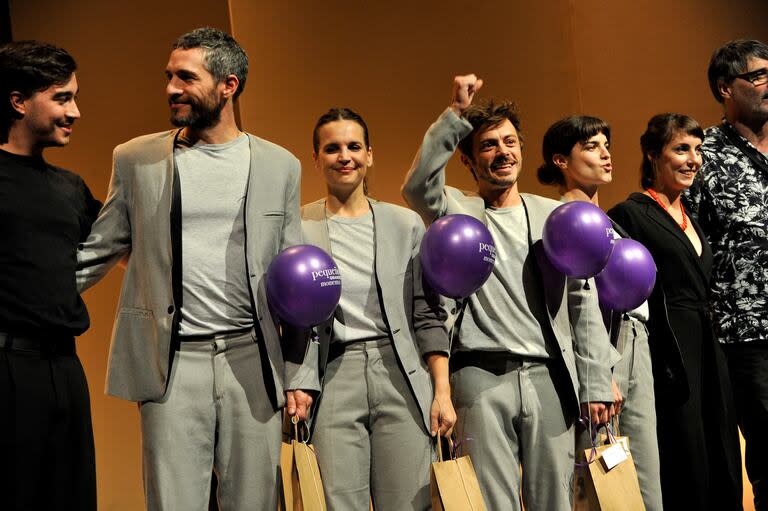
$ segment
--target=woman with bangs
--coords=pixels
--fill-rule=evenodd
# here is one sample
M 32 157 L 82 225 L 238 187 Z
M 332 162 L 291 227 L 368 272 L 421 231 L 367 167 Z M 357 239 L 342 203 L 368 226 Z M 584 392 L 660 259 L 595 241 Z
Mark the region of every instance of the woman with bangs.
M 621 314 L 611 312 L 608 326 L 611 340 L 622 357 L 613 368 L 613 385 L 615 399 L 612 412 L 620 416 L 620 432 L 630 438 L 630 448 L 637 472 L 642 496 L 647 511 L 662 511 L 654 388 L 646 324 L 649 318 L 648 305 L 646 301 L 634 310 Z M 571 116 L 554 123 L 544 135 L 542 152 L 544 161 L 537 174 L 540 183 L 557 186 L 563 202 L 584 201 L 599 206 L 599 187 L 612 183 L 613 169 L 610 151 L 611 130 L 608 124 L 599 118 L 587 116 Z M 590 432 L 584 431 L 577 440 L 577 445 L 582 452 L 591 445 Z M 630 236 L 614 221 L 614 236 L 618 238 Z
M 450 434 L 456 419 L 448 381 L 448 338 L 439 296 L 423 283 L 419 263 L 419 249 L 425 226 L 415 212 L 367 197 L 366 176 L 374 161 L 366 123 L 357 113 L 345 108 L 334 108 L 319 118 L 313 132 L 313 158 L 316 169 L 325 177 L 327 197 L 301 208 L 304 241 L 319 246 L 331 254 L 338 265 L 342 279 L 342 297 L 333 317 L 317 328 L 320 338 L 319 372 L 323 389 L 313 417 L 313 437 L 329 510 L 367 511 L 371 499 L 377 511 L 425 510 L 431 508 L 429 477 L 433 453 L 431 436 Z
M 740 453 L 729 378 L 722 351 L 713 336 L 709 305 L 712 251 L 697 222 L 687 215 L 681 199 L 682 192 L 690 187 L 702 164 L 701 146 L 705 134 L 697 121 L 683 114 L 667 113 L 652 117 L 641 139 L 642 156 L 641 179 L 642 193 L 634 193 L 608 212 L 609 216 L 650 251 L 657 266 L 656 285 L 650 298 L 649 341 L 656 392 L 657 425 L 660 459 L 663 504 L 665 509 L 732 510 L 742 509 Z

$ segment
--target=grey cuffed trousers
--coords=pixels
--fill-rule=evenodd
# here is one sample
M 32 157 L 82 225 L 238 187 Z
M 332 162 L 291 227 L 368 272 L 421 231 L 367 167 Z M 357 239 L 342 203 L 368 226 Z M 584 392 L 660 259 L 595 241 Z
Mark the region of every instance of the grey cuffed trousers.
M 411 390 L 400 368 L 389 339 L 347 344 L 341 354 L 329 360 L 326 369 L 322 396 L 316 414 L 312 439 L 317 455 L 329 511 L 367 511 L 372 497 L 376 511 L 426 510 L 431 508 L 429 474 L 433 450 L 423 419 Z
M 538 362 L 509 360 L 507 364 L 492 371 L 482 367 L 470 365 L 455 370 L 451 376 L 454 400 L 458 418 L 456 429 L 458 440 L 462 442 L 463 452 L 470 454 L 488 511 L 517 511 L 521 509 L 520 495 L 527 510 L 570 511 L 572 506 L 572 485 L 574 461 L 574 422 L 567 420 L 553 378 L 550 364 Z
M 281 414 L 272 407 L 262 373 L 259 349 L 251 333 L 234 336 L 218 336 L 212 341 L 183 342 L 176 353 L 167 390 L 162 400 L 142 403 L 140 408 L 141 420 L 144 480 L 147 510 L 152 511 L 208 511 L 212 468 L 218 477 L 218 501 L 220 511 L 273 510 L 277 505 L 279 455 L 281 439 Z
M 642 322 L 631 319 L 622 319 L 617 341 L 617 350 L 623 356 L 614 368 L 614 378 L 625 400 L 620 417 L 620 433 L 630 438 L 630 449 L 636 468 L 639 483 L 646 511 L 659 511 L 663 509 L 660 478 L 659 451 L 657 438 L 655 398 L 650 352 L 648 342 L 648 331 Z
M 663 504 L 661 491 L 659 451 L 657 437 L 655 398 L 651 361 L 648 340 L 648 331 L 642 322 L 632 318 L 622 318 L 616 336 L 616 347 L 622 358 L 613 368 L 613 377 L 625 400 L 619 419 L 619 433 L 629 438 L 630 449 L 638 477 L 639 484 L 646 511 L 663 511 Z M 576 444 L 577 454 L 591 447 L 590 433 L 580 426 Z

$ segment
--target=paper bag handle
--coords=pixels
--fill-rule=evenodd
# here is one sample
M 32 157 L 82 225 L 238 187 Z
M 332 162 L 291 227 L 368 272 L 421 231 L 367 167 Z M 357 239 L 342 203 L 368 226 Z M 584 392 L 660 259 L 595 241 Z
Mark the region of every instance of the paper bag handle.
M 307 444 L 308 442 L 308 427 L 305 421 L 301 421 L 303 427 L 301 430 L 303 434 L 299 435 L 299 419 L 295 415 L 291 417 L 291 423 L 293 424 L 294 434 L 294 439 L 302 443 Z
M 437 453 L 438 461 L 448 461 L 443 458 L 443 438 L 448 445 L 448 460 L 454 460 L 458 457 L 456 454 L 456 444 L 453 443 L 453 436 L 442 437 L 439 435 L 437 435 Z
M 436 438 L 437 446 L 438 461 L 447 461 L 443 458 L 442 445 L 442 440 L 445 439 L 449 447 L 449 453 L 448 451 L 449 458 L 447 459 L 451 460 L 456 458 L 455 448 L 452 437 L 442 437 L 438 435 Z

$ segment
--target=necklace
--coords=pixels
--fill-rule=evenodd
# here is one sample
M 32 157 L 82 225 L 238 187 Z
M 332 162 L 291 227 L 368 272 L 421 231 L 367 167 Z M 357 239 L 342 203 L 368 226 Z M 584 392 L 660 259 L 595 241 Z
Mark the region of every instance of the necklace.
M 671 216 L 673 215 L 669 211 L 667 206 L 662 202 L 656 192 L 653 189 L 649 188 L 647 190 L 650 196 Z M 688 223 L 687 217 L 682 202 L 680 204 L 680 208 L 682 216 L 682 222 L 678 224 L 684 232 L 686 230 Z

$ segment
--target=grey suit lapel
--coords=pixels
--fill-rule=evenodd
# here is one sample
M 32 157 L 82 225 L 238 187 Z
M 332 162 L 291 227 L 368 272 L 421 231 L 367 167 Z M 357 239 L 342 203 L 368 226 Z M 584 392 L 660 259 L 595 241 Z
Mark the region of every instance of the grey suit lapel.
M 548 216 L 549 215 L 542 215 L 536 206 L 535 202 L 530 200 L 526 201 L 526 194 L 520 194 L 523 203 L 528 216 L 528 224 L 530 229 L 529 233 L 533 244 L 541 238 L 544 224 Z
M 385 256 L 383 247 L 387 243 L 393 243 L 404 234 L 398 231 L 397 223 L 392 221 L 388 218 L 386 210 L 378 205 L 377 201 L 369 199 L 369 203 L 373 214 L 374 236 L 374 244 L 375 256 L 374 260 L 377 283 L 378 285 L 379 275 L 387 276 L 393 273 L 391 266 L 392 260 Z

